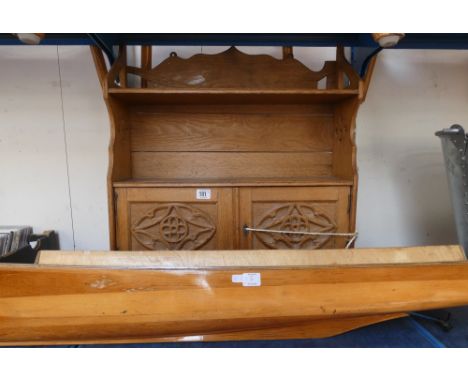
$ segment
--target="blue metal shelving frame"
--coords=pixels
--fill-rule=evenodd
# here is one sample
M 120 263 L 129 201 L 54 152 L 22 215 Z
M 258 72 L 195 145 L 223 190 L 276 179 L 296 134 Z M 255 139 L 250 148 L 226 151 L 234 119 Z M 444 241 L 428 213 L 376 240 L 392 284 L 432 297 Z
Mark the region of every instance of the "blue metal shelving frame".
M 153 33 L 149 34 L 135 33 L 80 33 L 76 34 L 58 33 L 48 33 L 41 43 L 43 45 L 98 45 L 105 53 L 111 62 L 114 60 L 114 47 L 121 44 L 136 45 L 205 46 L 291 46 L 314 47 L 333 47 L 339 45 L 351 48 L 351 61 L 356 70 L 363 75 L 366 68 L 366 60 L 371 54 L 375 53 L 378 46 L 373 40 L 370 33 L 260 33 L 255 34 L 249 33 L 230 34 L 222 33 Z M 405 37 L 394 49 L 450 49 L 463 50 L 468 49 L 468 34 L 432 33 L 408 33 Z M 0 45 L 21 45 L 24 44 L 11 34 L 0 33 Z
M 96 43 L 90 35 L 96 36 L 109 46 L 122 44 L 133 45 L 181 45 L 185 46 L 194 45 L 213 45 L 262 46 L 279 46 L 284 45 L 318 47 L 323 47 L 341 45 L 349 47 L 356 47 L 376 48 L 377 44 L 373 41 L 370 33 L 309 33 L 305 34 L 289 33 L 262 33 L 258 34 L 244 33 L 237 34 L 215 33 L 195 33 L 191 34 L 183 33 L 178 34 L 154 33 L 150 34 L 132 33 L 96 33 L 92 34 L 84 33 L 79 34 L 55 33 L 49 33 L 41 44 L 48 45 L 88 45 Z M 408 33 L 402 41 L 397 45 L 397 49 L 468 49 L 468 34 L 452 33 Z M 0 33 L 0 45 L 19 45 L 23 44 L 15 37 L 6 33 Z

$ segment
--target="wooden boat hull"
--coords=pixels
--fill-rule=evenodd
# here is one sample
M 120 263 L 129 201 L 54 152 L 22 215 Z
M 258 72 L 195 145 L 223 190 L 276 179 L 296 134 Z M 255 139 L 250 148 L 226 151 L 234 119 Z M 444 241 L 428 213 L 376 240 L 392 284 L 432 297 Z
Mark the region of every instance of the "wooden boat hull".
M 167 341 L 207 341 L 261 339 L 318 338 L 331 336 L 363 326 L 403 316 L 408 312 L 464 305 L 468 303 L 468 262 L 446 264 L 346 266 L 303 268 L 278 268 L 258 267 L 157 270 L 79 268 L 75 267 L 1 265 L 0 270 L 0 346 L 96 343 L 131 343 Z M 249 287 L 232 281 L 232 276 L 245 273 L 257 273 L 261 275 L 261 285 Z

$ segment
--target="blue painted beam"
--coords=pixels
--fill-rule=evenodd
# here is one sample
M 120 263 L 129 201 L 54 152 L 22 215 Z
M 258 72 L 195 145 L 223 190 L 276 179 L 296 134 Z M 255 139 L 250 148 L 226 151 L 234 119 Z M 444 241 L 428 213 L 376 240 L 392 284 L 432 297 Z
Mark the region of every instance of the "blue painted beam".
M 93 44 L 93 43 L 87 34 L 47 34 L 45 39 L 41 43 L 41 45 L 89 45 Z M 7 33 L 0 33 L 0 45 L 27 45 L 19 41 L 17 37 Z
M 373 41 L 370 33 L 353 33 L 293 34 L 287 33 L 277 34 L 273 33 L 249 34 L 202 34 L 198 33 L 192 34 L 142 34 L 138 33 L 124 34 L 98 34 L 109 45 L 125 44 L 130 45 L 170 45 L 177 46 L 220 45 L 227 46 L 231 45 L 244 46 L 285 46 L 330 47 L 340 45 L 357 48 L 361 47 L 376 48 L 377 44 Z M 396 49 L 468 49 L 468 34 L 424 34 L 410 33 L 397 45 Z M 94 43 L 87 34 L 47 34 L 41 45 L 90 45 Z M 0 35 L 0 45 L 23 45 L 20 41 L 10 34 L 4 33 Z
M 122 34 L 120 38 L 130 45 L 146 44 L 163 45 L 178 45 L 182 46 L 189 45 L 220 46 L 227 46 L 231 45 L 244 46 L 300 46 L 334 47 L 338 44 L 348 46 L 352 46 L 358 42 L 359 34 L 287 34 L 276 34 L 271 34 Z
M 135 33 L 133 34 L 97 34 L 103 39 L 114 45 L 124 44 L 129 45 L 162 45 L 187 46 L 210 45 L 215 46 L 224 45 L 253 46 L 281 46 L 285 45 L 304 46 L 336 46 L 338 41 L 340 45 L 351 46 L 359 42 L 359 34 L 141 34 Z M 48 34 L 41 44 L 46 45 L 89 45 L 94 43 L 88 34 Z M 22 43 L 16 38 L 8 34 L 0 34 L 0 44 L 7 45 L 21 45 Z

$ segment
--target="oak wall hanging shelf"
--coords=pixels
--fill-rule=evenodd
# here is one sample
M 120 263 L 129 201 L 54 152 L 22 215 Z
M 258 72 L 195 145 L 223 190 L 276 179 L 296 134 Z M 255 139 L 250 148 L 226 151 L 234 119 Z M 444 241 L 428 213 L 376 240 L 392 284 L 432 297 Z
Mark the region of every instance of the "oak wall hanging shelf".
M 122 46 L 112 67 L 107 71 L 102 51 L 92 46 L 93 55 L 110 116 L 112 132 L 109 153 L 108 189 L 111 249 L 132 250 L 312 249 L 321 248 L 344 248 L 355 230 L 357 181 L 355 133 L 355 120 L 359 105 L 364 99 L 373 67 L 362 80 L 346 59 L 342 47 L 337 48 L 336 60 L 325 62 L 322 70 L 315 73 L 293 57 L 293 48 L 284 47 L 282 60 L 266 55 L 247 55 L 234 47 L 215 55 L 199 54 L 187 59 L 180 58 L 174 53 L 154 68 L 151 63 L 151 47 L 142 47 L 141 67 L 128 66 L 126 47 Z

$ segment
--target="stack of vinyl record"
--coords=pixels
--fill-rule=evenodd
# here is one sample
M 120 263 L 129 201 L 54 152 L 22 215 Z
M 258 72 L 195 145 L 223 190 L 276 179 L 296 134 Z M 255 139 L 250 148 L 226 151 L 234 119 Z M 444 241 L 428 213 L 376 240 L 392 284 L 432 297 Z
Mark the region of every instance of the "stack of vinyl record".
M 29 244 L 28 240 L 32 233 L 32 227 L 28 226 L 0 226 L 0 257 L 6 256 L 15 252 L 25 247 Z

